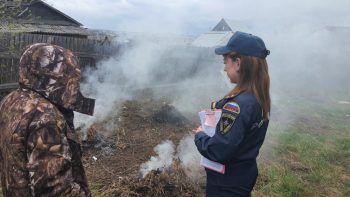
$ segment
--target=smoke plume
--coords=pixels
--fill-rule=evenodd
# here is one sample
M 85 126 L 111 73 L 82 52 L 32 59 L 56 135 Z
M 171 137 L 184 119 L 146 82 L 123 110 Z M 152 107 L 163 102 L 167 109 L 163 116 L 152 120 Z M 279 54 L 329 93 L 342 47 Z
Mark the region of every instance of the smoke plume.
M 199 165 L 200 159 L 200 155 L 195 146 L 194 142 L 194 138 L 192 135 L 188 135 L 181 139 L 179 144 L 176 148 L 176 153 L 174 143 L 168 140 L 156 146 L 154 150 L 157 156 L 152 156 L 149 161 L 146 162 L 141 165 L 140 170 L 142 177 L 145 177 L 150 171 L 154 170 L 158 170 L 162 171 L 163 170 L 171 167 L 175 158 L 180 160 L 181 167 L 189 178 L 194 181 L 199 181 L 203 176 L 203 168 Z
M 167 168 L 172 165 L 172 164 L 174 160 L 174 154 L 175 150 L 174 145 L 172 141 L 166 140 L 160 144 L 155 147 L 154 150 L 157 155 L 158 156 L 152 156 L 149 161 L 146 162 L 141 165 L 140 170 L 141 176 L 144 177 L 152 170 L 158 170 L 162 171 L 162 170 Z
M 202 177 L 204 174 L 204 168 L 199 165 L 200 159 L 200 155 L 194 143 L 194 137 L 191 135 L 186 135 L 180 142 L 177 148 L 177 156 L 176 156 L 181 162 L 181 166 L 186 174 L 191 180 L 195 181 L 199 181 Z

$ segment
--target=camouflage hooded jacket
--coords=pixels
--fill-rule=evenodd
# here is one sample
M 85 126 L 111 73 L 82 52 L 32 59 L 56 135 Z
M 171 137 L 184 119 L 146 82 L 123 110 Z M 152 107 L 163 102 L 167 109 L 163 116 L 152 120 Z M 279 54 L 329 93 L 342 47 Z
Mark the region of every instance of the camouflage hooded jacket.
M 76 103 L 79 97 L 80 68 L 76 58 L 70 51 L 58 46 L 46 44 L 33 44 L 25 51 L 20 60 L 20 88 L 6 96 L 0 103 L 0 168 L 2 189 L 5 196 L 91 196 L 81 160 L 80 144 L 75 139 L 75 133 L 73 123 L 73 111 L 76 107 Z

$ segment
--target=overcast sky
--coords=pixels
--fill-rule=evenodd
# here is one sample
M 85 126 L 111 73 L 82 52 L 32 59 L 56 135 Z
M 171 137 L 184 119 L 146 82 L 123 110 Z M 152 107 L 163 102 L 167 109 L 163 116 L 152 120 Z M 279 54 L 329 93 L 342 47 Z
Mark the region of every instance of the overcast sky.
M 249 0 L 46 0 L 47 3 L 51 5 L 82 23 L 86 27 L 96 29 L 106 29 L 120 31 L 151 32 L 157 32 L 183 34 L 196 34 L 209 30 L 223 18 L 248 21 L 262 25 L 271 25 L 287 23 L 307 23 L 325 25 L 350 25 L 350 0 L 311 0 Z

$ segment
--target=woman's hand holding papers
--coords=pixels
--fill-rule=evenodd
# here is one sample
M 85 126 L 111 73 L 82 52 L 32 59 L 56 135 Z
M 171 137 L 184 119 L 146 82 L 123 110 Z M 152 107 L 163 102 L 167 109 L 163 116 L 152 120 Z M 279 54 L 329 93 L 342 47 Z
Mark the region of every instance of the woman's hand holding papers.
M 197 127 L 199 128 L 193 129 L 192 128 L 192 132 L 194 135 L 198 133 L 203 131 L 203 130 L 202 126 Z

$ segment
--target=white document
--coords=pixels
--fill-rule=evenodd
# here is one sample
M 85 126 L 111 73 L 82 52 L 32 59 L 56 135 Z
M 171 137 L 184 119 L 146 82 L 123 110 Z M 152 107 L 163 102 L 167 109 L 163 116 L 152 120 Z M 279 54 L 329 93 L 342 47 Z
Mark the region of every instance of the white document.
M 211 137 L 214 136 L 217 123 L 219 122 L 221 115 L 221 110 L 213 110 L 207 109 L 209 110 L 203 110 L 199 112 L 199 116 L 201 123 L 201 125 L 204 131 L 207 135 Z M 204 167 L 209 169 L 220 173 L 223 174 L 225 173 L 225 165 L 212 161 L 202 156 L 201 157 L 200 165 L 204 166 Z

